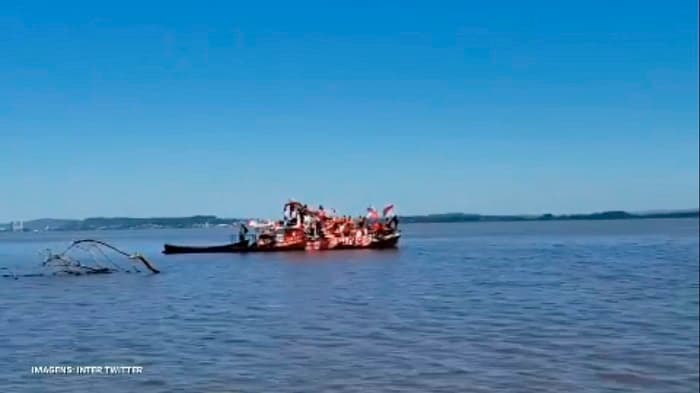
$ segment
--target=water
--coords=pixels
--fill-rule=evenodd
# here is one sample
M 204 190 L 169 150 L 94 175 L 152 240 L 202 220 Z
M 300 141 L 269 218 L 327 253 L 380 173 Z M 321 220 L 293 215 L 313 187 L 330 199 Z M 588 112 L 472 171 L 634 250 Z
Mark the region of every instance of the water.
M 126 249 L 144 252 L 164 271 L 159 275 L 138 274 L 0 279 L 0 392 L 26 391 L 175 392 L 309 392 L 314 391 L 498 392 L 696 392 L 698 388 L 698 219 L 678 220 L 444 224 L 406 225 L 399 251 L 344 251 L 316 254 L 163 256 L 159 252 L 164 241 L 188 244 L 218 243 L 230 236 L 222 230 L 178 230 L 75 233 L 0 234 L 0 266 L 32 271 L 40 259 L 36 252 L 49 246 L 57 250 L 78 237 L 99 237 Z M 103 365 L 142 365 L 142 375 L 31 375 L 32 365 Z

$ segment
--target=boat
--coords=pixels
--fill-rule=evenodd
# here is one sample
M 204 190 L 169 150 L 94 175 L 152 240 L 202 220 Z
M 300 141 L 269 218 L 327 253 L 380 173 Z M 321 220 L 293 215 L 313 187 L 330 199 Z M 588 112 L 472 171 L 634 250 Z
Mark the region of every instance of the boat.
M 247 241 L 227 244 L 223 245 L 203 246 L 184 246 L 168 244 L 164 244 L 163 254 L 184 254 L 207 253 L 239 253 L 262 252 L 300 251 L 305 251 L 305 245 L 293 246 L 295 245 L 279 246 L 261 247 L 254 243 L 250 243 Z
M 360 249 L 391 249 L 397 247 L 401 234 L 396 216 L 387 214 L 390 210 L 385 208 L 382 217 L 371 207 L 367 216 L 355 221 L 349 217 L 336 217 L 328 215 L 321 206 L 317 212 L 298 202 L 290 201 L 285 207 L 285 212 L 289 211 L 288 220 L 258 222 L 254 220 L 240 226 L 242 230 L 239 236 L 239 241 L 221 245 L 192 246 L 168 244 L 164 245 L 163 254 L 229 253 L 287 252 L 296 251 L 318 251 Z M 249 236 L 249 228 L 255 232 Z

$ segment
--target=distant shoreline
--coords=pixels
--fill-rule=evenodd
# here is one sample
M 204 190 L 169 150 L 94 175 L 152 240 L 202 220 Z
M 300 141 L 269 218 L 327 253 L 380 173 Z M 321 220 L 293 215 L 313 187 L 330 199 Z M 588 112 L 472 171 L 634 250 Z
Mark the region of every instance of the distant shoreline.
M 19 222 L 0 224 L 0 232 L 73 231 L 159 229 L 230 227 L 249 220 L 242 218 L 221 218 L 209 215 L 198 215 L 185 217 L 140 218 L 118 217 L 112 218 L 98 217 L 79 220 L 73 219 L 39 219 L 22 222 L 20 227 Z M 700 218 L 700 211 L 696 210 L 675 211 L 652 213 L 631 213 L 624 211 L 609 211 L 587 214 L 556 215 L 548 214 L 530 216 L 526 215 L 488 215 L 457 213 L 399 216 L 399 222 L 404 223 L 443 223 L 466 222 L 514 222 L 547 221 L 606 220 L 643 219 Z
M 410 223 L 419 223 L 468 222 L 505 222 L 528 221 L 561 221 L 584 220 L 610 220 L 633 219 L 657 219 L 680 218 L 700 218 L 700 211 L 681 211 L 658 213 L 631 213 L 624 211 L 610 211 L 586 214 L 555 215 L 551 214 L 546 214 L 533 216 L 517 215 L 485 215 L 456 213 L 436 214 L 413 216 L 404 216 L 402 222 Z

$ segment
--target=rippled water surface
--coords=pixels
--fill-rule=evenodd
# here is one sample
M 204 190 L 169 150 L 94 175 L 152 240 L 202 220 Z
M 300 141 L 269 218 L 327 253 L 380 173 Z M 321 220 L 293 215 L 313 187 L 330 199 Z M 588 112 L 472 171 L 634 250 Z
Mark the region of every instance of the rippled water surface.
M 221 230 L 181 230 L 74 233 L 0 234 L 0 266 L 17 271 L 30 271 L 41 262 L 37 252 L 47 247 L 60 249 L 79 237 L 100 237 L 125 249 L 142 251 L 164 271 L 161 275 L 133 274 L 69 277 L 0 278 L 0 391 L 198 392 L 361 392 L 384 391 L 431 392 L 614 392 L 698 392 L 698 219 L 673 220 L 444 224 L 406 225 L 399 251 L 341 251 L 317 254 L 163 256 L 159 253 L 163 242 L 198 244 L 226 242 L 228 234 Z M 102 365 L 144 366 L 143 375 L 31 375 L 31 365 Z

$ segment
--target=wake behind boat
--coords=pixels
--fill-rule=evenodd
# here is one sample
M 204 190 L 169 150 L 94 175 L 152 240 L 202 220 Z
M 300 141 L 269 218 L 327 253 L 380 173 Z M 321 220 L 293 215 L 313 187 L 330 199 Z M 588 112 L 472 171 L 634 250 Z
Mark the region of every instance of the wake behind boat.
M 291 201 L 284 206 L 285 220 L 274 222 L 264 222 L 250 221 L 247 225 L 241 223 L 238 242 L 220 245 L 204 246 L 189 246 L 165 244 L 163 254 L 276 252 L 297 251 L 318 251 L 348 249 L 381 249 L 396 248 L 401 235 L 398 226 L 398 219 L 394 212 L 393 204 L 383 208 L 382 216 L 374 208 L 369 208 L 366 216 L 354 219 L 348 216 L 336 216 L 334 210 L 326 211 L 321 205 L 318 210 L 309 209 L 308 206 L 295 201 Z

